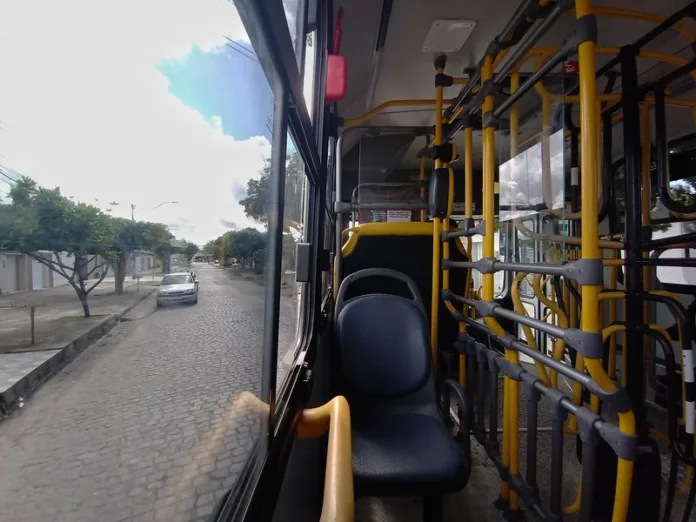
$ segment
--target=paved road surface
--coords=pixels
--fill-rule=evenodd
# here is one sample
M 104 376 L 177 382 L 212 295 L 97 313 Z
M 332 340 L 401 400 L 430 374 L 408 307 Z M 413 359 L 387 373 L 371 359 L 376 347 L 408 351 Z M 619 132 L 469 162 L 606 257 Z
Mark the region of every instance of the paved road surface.
M 196 269 L 200 282 L 199 305 L 156 309 L 152 297 L 134 311 L 133 321 L 120 324 L 107 338 L 96 344 L 40 389 L 20 411 L 0 423 L 0 521 L 60 521 L 83 522 L 207 520 L 220 496 L 232 485 L 258 432 L 258 414 L 243 397 L 242 392 L 258 393 L 260 385 L 260 359 L 264 305 L 262 288 L 252 282 L 232 279 L 223 270 L 200 265 Z M 286 309 L 286 320 L 280 325 L 287 338 L 291 314 Z

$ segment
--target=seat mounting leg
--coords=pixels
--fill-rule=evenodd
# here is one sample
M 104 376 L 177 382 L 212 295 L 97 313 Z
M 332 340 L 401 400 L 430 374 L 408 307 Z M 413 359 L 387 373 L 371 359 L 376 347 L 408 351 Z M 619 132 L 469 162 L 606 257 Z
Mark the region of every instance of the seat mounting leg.
M 433 496 L 426 496 L 422 498 L 423 508 L 423 522 L 443 522 L 442 503 L 442 497 L 438 494 Z

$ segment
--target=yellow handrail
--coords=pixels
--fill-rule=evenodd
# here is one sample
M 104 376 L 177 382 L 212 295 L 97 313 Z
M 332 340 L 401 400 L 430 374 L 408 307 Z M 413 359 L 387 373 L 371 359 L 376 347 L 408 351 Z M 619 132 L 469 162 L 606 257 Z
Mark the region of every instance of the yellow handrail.
M 520 283 L 525 279 L 528 274 L 520 272 L 515 277 L 511 286 L 511 294 L 514 306 L 516 312 L 522 315 L 529 316 L 520 296 Z M 545 385 L 551 387 L 552 385 L 547 373 L 545 365 L 541 362 L 535 359 L 535 364 L 538 376 Z M 534 334 L 530 327 L 526 325 L 521 325 L 527 344 L 534 350 L 539 351 Z
M 344 118 L 342 127 L 347 127 L 359 125 L 368 121 L 385 110 L 392 107 L 405 107 L 424 106 L 437 105 L 437 100 L 431 99 L 397 99 L 395 100 L 390 100 L 381 104 L 364 114 L 353 118 Z M 451 103 L 452 99 L 444 99 L 442 103 Z
M 352 442 L 350 412 L 347 400 L 342 396 L 336 396 L 330 401 L 320 407 L 303 410 L 297 430 L 297 437 L 301 439 L 318 438 L 328 431 L 328 444 L 325 475 L 323 501 L 320 522 L 354 522 L 355 516 L 352 458 Z

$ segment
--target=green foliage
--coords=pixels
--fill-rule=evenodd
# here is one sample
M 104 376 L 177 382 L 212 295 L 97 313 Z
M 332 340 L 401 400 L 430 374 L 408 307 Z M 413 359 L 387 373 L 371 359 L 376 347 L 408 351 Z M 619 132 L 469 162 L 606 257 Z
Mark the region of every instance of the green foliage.
M 61 194 L 59 188 L 47 189 L 39 186 L 31 179 L 24 177 L 10 190 L 11 205 L 4 206 L 0 226 L 1 248 L 23 252 L 62 276 L 73 286 L 82 304 L 85 317 L 90 317 L 87 296 L 103 279 L 108 270 L 100 270 L 117 256 L 115 245 L 118 228 L 113 219 L 93 206 L 82 203 L 75 203 Z M 85 281 L 98 270 L 101 274 L 100 279 L 89 287 Z M 39 251 L 51 251 L 53 256 L 40 256 Z M 71 260 L 63 259 L 63 253 L 67 253 Z M 95 262 L 90 270 L 89 262 Z
M 302 218 L 303 190 L 305 180 L 304 165 L 298 152 L 288 156 L 286 164 L 285 197 L 284 206 L 285 228 L 291 227 L 298 229 Z M 259 179 L 250 179 L 247 184 L 247 196 L 239 201 L 244 209 L 246 216 L 256 221 L 267 224 L 270 216 L 275 213 L 272 208 L 271 198 L 272 180 L 270 159 L 266 159 Z
M 114 245 L 115 255 L 111 258 L 115 277 L 115 291 L 119 294 L 123 292 L 123 286 L 128 258 L 136 251 L 146 251 L 158 253 L 163 258 L 173 236 L 164 224 L 136 221 L 120 218 L 111 218 L 116 231 Z
M 246 228 L 242 230 L 227 232 L 225 242 L 225 260 L 234 258 L 245 268 L 249 268 L 256 265 L 257 262 L 262 260 L 261 252 L 266 250 L 267 242 L 266 234 L 252 228 Z
M 303 161 L 299 153 L 295 152 L 287 156 L 284 194 L 283 245 L 283 269 L 293 269 L 294 265 L 296 237 L 300 237 L 303 231 L 302 222 L 303 215 L 304 193 L 306 179 Z M 247 194 L 245 198 L 239 201 L 248 217 L 256 221 L 267 224 L 275 214 L 271 200 L 273 178 L 272 180 L 270 159 L 264 163 L 259 179 L 250 179 L 247 184 Z
M 9 191 L 13 203 L 6 208 L 9 220 L 3 220 L 7 233 L 3 233 L 3 248 L 15 249 L 24 252 L 35 252 L 40 250 L 56 252 L 68 252 L 76 258 L 85 255 L 101 255 L 107 257 L 113 255 L 114 238 L 116 230 L 112 218 L 102 212 L 96 207 L 82 203 L 75 203 L 61 194 L 59 188 L 49 189 L 37 186 L 30 178 L 23 178 Z
M 267 249 L 267 235 L 253 228 L 246 228 L 241 230 L 227 232 L 217 238 L 206 243 L 206 251 L 211 253 L 219 260 L 221 264 L 230 264 L 236 260 L 243 268 L 253 268 L 260 272 L 264 269 Z
M 217 247 L 216 244 L 216 240 L 210 240 L 204 245 L 203 250 L 206 253 L 211 255 L 215 255 Z
M 189 264 L 195 255 L 199 250 L 199 249 L 198 245 L 192 242 L 187 242 L 186 245 L 185 249 L 185 253 L 187 257 Z

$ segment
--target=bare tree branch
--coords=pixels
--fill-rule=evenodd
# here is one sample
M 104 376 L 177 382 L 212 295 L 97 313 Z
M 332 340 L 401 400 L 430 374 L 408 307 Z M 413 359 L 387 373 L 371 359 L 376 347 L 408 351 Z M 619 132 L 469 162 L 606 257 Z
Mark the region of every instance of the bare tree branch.
M 85 296 L 89 294 L 93 289 L 101 283 L 106 276 L 107 271 L 104 271 L 96 282 L 85 291 Z
M 35 253 L 27 252 L 26 254 L 31 257 L 51 268 L 52 265 L 62 267 L 60 268 L 71 270 L 72 272 L 72 267 L 69 266 L 57 261 L 47 259 Z M 46 264 L 50 262 L 50 265 Z
M 53 260 L 48 260 L 44 257 L 29 253 L 28 255 L 32 258 L 36 260 L 41 264 L 58 273 L 62 276 L 69 280 L 75 277 L 73 276 L 69 276 L 64 270 L 60 269 L 61 265 L 56 264 Z
M 95 267 L 87 273 L 87 275 L 86 279 L 89 278 L 90 275 L 97 270 L 107 264 L 107 262 L 104 257 L 103 260 L 100 264 L 95 264 Z M 92 259 L 92 260 L 96 259 L 97 256 L 95 255 Z

